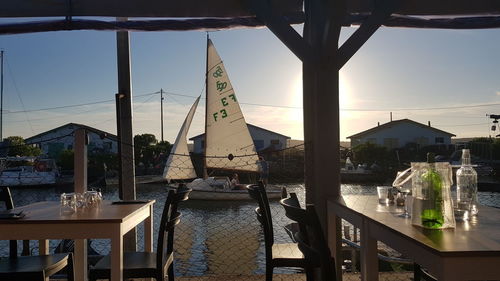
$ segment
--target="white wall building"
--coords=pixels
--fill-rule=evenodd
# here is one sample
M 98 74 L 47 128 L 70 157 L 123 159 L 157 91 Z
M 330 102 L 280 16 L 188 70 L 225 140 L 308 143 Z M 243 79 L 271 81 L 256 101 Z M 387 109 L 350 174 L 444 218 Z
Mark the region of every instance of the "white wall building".
M 59 154 L 62 150 L 72 150 L 74 143 L 74 130 L 81 128 L 86 129 L 89 140 L 89 143 L 87 148 L 89 153 L 99 152 L 104 153 L 112 153 L 116 154 L 118 150 L 117 143 L 117 136 L 85 125 L 73 123 L 69 123 L 64 125 L 28 138 L 24 141 L 28 144 L 34 144 L 39 146 L 45 154 L 52 158 L 56 159 Z
M 430 126 L 430 122 L 426 125 L 407 119 L 402 119 L 386 123 L 348 137 L 351 141 L 351 148 L 359 144 L 367 143 L 371 143 L 383 146 L 389 149 L 399 148 L 403 147 L 409 143 L 415 143 L 421 146 L 434 145 L 447 145 L 451 144 L 451 137 L 455 136 L 455 135 Z
M 268 149 L 271 150 L 277 150 L 286 148 L 287 142 L 290 138 L 290 137 L 259 127 L 247 123 L 248 128 L 253 141 L 256 148 L 257 152 Z M 204 138 L 205 134 L 201 134 L 196 136 L 188 139 L 194 142 L 193 148 L 192 152 L 197 153 L 203 153 L 204 147 Z

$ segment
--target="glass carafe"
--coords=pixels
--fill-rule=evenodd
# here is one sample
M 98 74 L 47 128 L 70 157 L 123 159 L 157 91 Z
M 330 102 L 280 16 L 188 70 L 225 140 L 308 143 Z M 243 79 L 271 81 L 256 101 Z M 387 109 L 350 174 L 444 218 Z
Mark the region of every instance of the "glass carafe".
M 452 170 L 450 164 L 446 162 L 441 162 L 435 163 L 433 154 L 428 154 L 428 162 L 417 162 L 411 163 L 412 175 L 412 191 L 413 197 L 412 220 L 412 224 L 426 228 L 432 229 L 455 228 L 455 222 L 450 189 L 452 182 Z

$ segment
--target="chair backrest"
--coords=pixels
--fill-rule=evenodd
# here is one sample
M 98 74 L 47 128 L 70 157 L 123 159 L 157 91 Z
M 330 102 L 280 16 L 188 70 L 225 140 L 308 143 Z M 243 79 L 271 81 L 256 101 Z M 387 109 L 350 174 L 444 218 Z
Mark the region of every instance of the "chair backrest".
M 271 249 L 274 242 L 273 224 L 270 209 L 269 202 L 265 188 L 263 182 L 259 181 L 258 185 L 251 185 L 247 187 L 250 196 L 258 202 L 259 207 L 255 209 L 258 221 L 260 222 L 264 232 L 264 236 L 266 252 L 266 255 L 272 255 Z
M 284 207 L 287 217 L 295 221 L 299 224 L 299 231 L 295 234 L 295 238 L 301 251 L 314 268 L 320 266 L 321 276 L 321 280 L 335 280 L 336 276 L 335 265 L 333 260 L 318 217 L 314 205 L 310 204 L 306 205 L 306 209 L 303 209 L 297 206 L 297 200 L 291 197 L 280 200 L 280 204 Z
M 14 207 L 12 198 L 11 193 L 9 187 L 0 187 L 0 202 L 4 202 L 7 210 L 13 209 Z
M 14 206 L 11 194 L 9 187 L 0 187 L 0 201 L 4 203 L 7 210 L 13 209 L 15 207 Z M 17 241 L 15 240 L 10 240 L 9 243 L 9 256 L 12 257 L 17 257 Z
M 173 251 L 174 233 L 174 228 L 180 221 L 180 212 L 177 211 L 179 203 L 187 200 L 192 189 L 187 188 L 184 184 L 180 184 L 176 190 L 169 190 L 163 210 L 159 229 L 157 245 L 157 270 L 160 270 L 164 275 L 165 265 Z
M 5 205 L 7 210 L 10 210 L 14 208 L 14 206 L 12 196 L 9 187 L 0 187 L 0 202 L 4 202 Z M 17 252 L 17 241 L 15 240 L 10 240 L 9 243 L 9 255 L 12 259 L 13 258 L 17 257 L 18 253 Z M 23 244 L 21 255 L 25 256 L 30 255 L 30 251 L 29 240 L 23 240 L 22 246 Z

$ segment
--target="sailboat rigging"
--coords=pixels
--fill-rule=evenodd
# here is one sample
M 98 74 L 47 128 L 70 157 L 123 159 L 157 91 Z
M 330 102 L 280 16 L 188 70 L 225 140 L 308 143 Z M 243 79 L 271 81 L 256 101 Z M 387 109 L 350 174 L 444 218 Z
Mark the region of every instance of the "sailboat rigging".
M 202 199 L 249 199 L 247 192 L 243 190 L 231 190 L 229 181 L 227 177 L 218 178 L 208 177 L 207 169 L 226 170 L 244 172 L 258 172 L 258 155 L 237 98 L 224 65 L 211 40 L 207 37 L 206 88 L 205 124 L 204 147 L 204 157 L 203 178 L 199 178 L 188 184 L 193 190 L 190 197 L 195 200 L 198 195 Z M 168 181 L 182 179 L 195 178 L 196 174 L 187 150 L 187 140 L 186 136 L 200 97 L 197 98 L 181 128 L 166 164 L 163 176 Z M 280 190 L 273 190 L 269 196 L 273 197 L 274 192 L 279 198 Z

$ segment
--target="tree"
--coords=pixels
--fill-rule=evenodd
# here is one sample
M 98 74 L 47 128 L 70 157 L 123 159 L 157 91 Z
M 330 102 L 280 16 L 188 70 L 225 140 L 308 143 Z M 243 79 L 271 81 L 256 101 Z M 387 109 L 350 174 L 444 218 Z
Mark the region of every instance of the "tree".
M 143 134 L 134 136 L 134 148 L 135 164 L 137 165 L 140 163 L 144 164 L 147 167 L 151 164 L 154 157 L 154 151 L 153 146 L 155 146 L 158 142 L 153 134 Z
M 354 156 L 354 161 L 358 163 L 365 163 L 370 166 L 374 163 L 384 166 L 391 165 L 394 160 L 394 156 L 388 152 L 385 147 L 370 143 L 364 143 L 356 146 L 352 148 Z
M 6 140 L 8 147 L 8 156 L 39 156 L 42 152 L 40 148 L 30 145 L 26 144 L 24 139 L 22 137 L 18 136 L 11 136 L 6 138 Z

